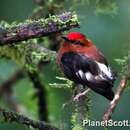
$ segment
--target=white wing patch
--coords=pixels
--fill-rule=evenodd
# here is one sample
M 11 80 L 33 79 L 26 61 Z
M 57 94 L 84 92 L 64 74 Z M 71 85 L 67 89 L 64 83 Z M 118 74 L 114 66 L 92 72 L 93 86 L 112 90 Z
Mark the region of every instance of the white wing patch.
M 83 72 L 82 70 L 78 70 L 76 73 L 76 75 L 82 79 L 85 79 L 89 81 L 100 80 L 109 80 L 107 79 L 113 80 L 113 77 L 110 67 L 107 67 L 105 64 L 94 61 L 96 62 L 98 66 L 100 71 L 99 71 L 98 75 L 94 75 L 90 72 Z
M 110 67 L 108 67 L 104 64 L 97 62 L 95 63 L 97 63 L 99 68 L 101 72 L 105 74 L 109 79 L 113 79 L 112 73 Z M 102 74 L 99 75 L 103 78 Z
M 84 78 L 84 77 L 89 81 L 93 80 L 94 78 L 94 76 L 89 72 L 84 73 L 82 70 L 78 70 L 80 71 L 76 72 L 76 75 L 82 77 L 80 78 Z
M 84 72 L 81 70 L 80 70 L 77 72 L 76 73 L 77 76 L 79 74 L 82 79 L 84 75 Z
M 89 72 L 86 72 L 85 75 L 87 80 L 89 81 L 93 80 L 94 76 Z

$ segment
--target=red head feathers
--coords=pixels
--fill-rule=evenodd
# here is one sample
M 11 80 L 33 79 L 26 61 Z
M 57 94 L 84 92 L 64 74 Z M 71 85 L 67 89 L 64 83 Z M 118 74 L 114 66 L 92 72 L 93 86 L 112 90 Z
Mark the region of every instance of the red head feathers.
M 81 44 L 85 46 L 89 46 L 92 45 L 92 44 L 90 40 L 87 39 L 86 36 L 78 32 L 71 32 L 67 35 L 66 39 L 68 39 L 68 40 L 72 41 L 72 44 L 74 41 L 77 41 L 77 43 L 80 42 Z M 64 39 L 65 37 L 63 37 Z M 75 43 L 76 43 L 76 42 Z
M 64 41 L 59 51 L 57 59 L 58 59 L 58 64 L 60 65 L 61 69 L 66 76 L 68 78 L 78 84 L 89 87 L 90 88 L 96 92 L 102 95 L 107 98 L 107 99 L 112 100 L 114 96 L 112 89 L 115 78 L 114 74 L 112 71 L 103 55 L 96 47 L 92 42 L 85 37 L 85 35 L 78 32 L 72 32 L 68 34 L 67 37 L 63 37 Z

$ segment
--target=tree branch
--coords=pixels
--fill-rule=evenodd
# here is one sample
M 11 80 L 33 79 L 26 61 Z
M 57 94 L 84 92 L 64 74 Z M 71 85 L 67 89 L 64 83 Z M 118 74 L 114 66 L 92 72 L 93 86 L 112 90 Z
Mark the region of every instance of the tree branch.
M 36 20 L 40 18 L 46 18 L 50 15 L 54 15 L 61 12 L 62 11 L 63 13 L 63 7 L 64 9 L 63 4 L 64 0 L 57 2 L 59 3 L 52 2 L 48 3 L 50 2 L 43 0 L 33 0 L 35 4 L 39 5 L 38 6 L 34 11 L 33 13 L 29 18 L 33 20 Z M 49 42 L 49 49 L 57 51 L 56 50 L 59 48 L 60 44 L 58 43 L 61 43 L 62 37 L 61 39 L 62 32 L 57 32 L 59 33 L 54 33 L 48 36 Z
M 0 56 L 6 57 L 14 61 L 19 65 L 22 67 L 25 67 L 28 71 L 37 70 L 37 65 L 38 67 L 39 63 L 44 63 L 49 62 L 55 59 L 56 57 L 56 52 L 45 48 L 42 46 L 41 45 L 28 43 L 29 42 L 31 41 L 29 41 L 26 43 L 21 44 L 23 45 L 15 46 L 7 46 L 9 45 L 4 46 L 0 46 Z
M 44 85 L 41 83 L 40 78 L 37 72 L 32 72 L 34 73 L 27 72 L 30 79 L 31 80 L 36 91 L 36 95 L 38 99 L 38 110 L 39 108 L 38 112 L 40 120 L 44 121 L 48 121 L 48 117 L 47 102 L 46 95 L 47 93 Z
M 75 111 L 72 116 L 73 124 L 73 129 L 71 130 L 79 129 L 83 130 L 86 129 L 84 125 L 83 127 L 83 121 L 89 119 L 90 114 L 90 110 L 91 102 L 90 93 L 87 93 L 87 95 L 84 95 L 80 97 L 76 102 L 75 100 Z M 84 92 L 85 90 L 82 85 L 77 85 L 75 86 L 77 94 Z
M 8 104 L 9 106 L 10 108 L 11 106 L 11 110 L 19 112 L 19 108 L 20 109 L 18 104 L 16 102 L 13 96 L 13 88 L 14 84 L 15 84 L 21 79 L 24 77 L 25 77 L 23 71 L 22 70 L 18 70 L 12 75 L 11 76 L 8 80 L 7 80 L 3 82 L 0 86 L 0 98 L 2 96 Z
M 76 14 L 70 12 L 66 12 L 64 13 L 59 15 L 55 15 L 48 17 L 50 18 L 35 20 L 28 20 L 23 23 L 21 23 L 17 25 L 10 25 L 9 27 L 5 28 L 3 26 L 3 31 L 0 31 L 0 44 L 2 45 L 14 43 L 21 41 L 23 41 L 29 39 L 36 38 L 49 35 L 53 33 L 59 32 L 63 31 L 68 30 L 74 27 L 78 27 L 79 26 L 77 16 Z
M 106 121 L 110 120 L 113 112 L 114 112 L 115 109 L 118 103 L 125 88 L 128 80 L 128 76 L 126 74 L 125 77 L 124 75 L 120 81 L 117 91 L 116 91 L 114 99 L 111 101 L 109 106 L 103 116 L 103 120 Z
M 22 115 L 14 112 L 10 112 L 5 110 L 5 109 L 0 108 L 0 115 L 3 116 L 6 121 L 10 122 L 14 122 L 25 125 L 29 127 L 31 126 L 32 127 L 35 129 L 42 130 L 59 130 L 59 129 L 53 126 L 52 126 L 49 124 L 45 122 L 41 121 L 36 121 Z
M 11 87 L 22 78 L 24 77 L 24 74 L 22 70 L 17 70 L 11 77 L 0 85 L 0 95 L 1 95 L 6 91 L 11 91 Z

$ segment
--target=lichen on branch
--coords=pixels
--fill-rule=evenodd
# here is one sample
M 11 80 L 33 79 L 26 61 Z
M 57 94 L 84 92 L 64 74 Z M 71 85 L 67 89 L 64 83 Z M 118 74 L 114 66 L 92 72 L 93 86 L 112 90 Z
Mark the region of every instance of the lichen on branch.
M 35 129 L 42 130 L 60 130 L 54 126 L 53 126 L 48 123 L 41 121 L 36 121 L 29 118 L 20 114 L 14 112 L 10 112 L 4 109 L 0 108 L 0 114 L 2 118 L 3 119 L 7 121 L 8 122 L 14 122 L 25 125 L 26 126 L 31 127 Z
M 2 45 L 14 43 L 21 43 L 18 41 L 22 41 L 34 38 L 36 38 L 49 35 L 53 33 L 60 32 L 67 30 L 68 30 L 74 27 L 78 27 L 79 25 L 78 19 L 76 13 L 66 12 L 59 15 L 55 15 L 49 16 L 50 17 L 45 19 L 43 18 L 36 20 L 26 20 L 25 22 L 17 24 L 13 23 L 12 25 L 8 25 L 8 24 L 4 26 L 1 25 L 0 30 L 0 44 Z
M 31 72 L 32 71 L 38 70 L 37 69 L 37 67 L 40 62 L 49 62 L 55 59 L 57 54 L 56 53 L 55 51 L 50 51 L 52 50 L 47 49 L 40 45 L 33 42 L 33 40 L 30 40 L 27 42 L 22 42 L 22 44 L 18 45 L 11 46 L 7 45 L 3 46 L 0 46 L 0 56 L 5 58 L 5 57 L 12 60 L 17 64 Z M 32 41 L 32 43 L 30 42 Z

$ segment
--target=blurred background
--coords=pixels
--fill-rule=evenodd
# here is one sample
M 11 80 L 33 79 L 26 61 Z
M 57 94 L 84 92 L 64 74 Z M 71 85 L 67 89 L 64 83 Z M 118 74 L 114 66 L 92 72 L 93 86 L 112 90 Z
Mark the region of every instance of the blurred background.
M 83 33 L 97 45 L 107 58 L 112 67 L 119 73 L 122 68 L 113 60 L 117 58 L 121 58 L 126 55 L 130 46 L 130 36 L 129 38 L 130 30 L 130 0 L 121 1 L 123 0 L 109 0 L 105 4 L 104 0 L 73 0 L 71 1 L 67 0 L 63 1 L 57 0 L 49 0 L 46 2 L 38 4 L 32 0 L 0 0 L 0 21 L 4 20 L 8 22 L 8 23 L 12 23 L 13 21 L 20 22 L 31 17 L 35 9 L 36 13 L 36 9 L 42 6 L 46 3 L 46 8 L 44 8 L 45 12 L 42 13 L 47 17 L 47 13 L 53 8 L 59 8 L 55 11 L 52 11 L 51 14 L 63 12 L 63 10 L 70 11 L 75 11 L 78 15 L 80 23 L 80 29 L 71 29 L 74 31 L 79 31 Z M 46 90 L 47 102 L 46 106 L 48 113 L 48 118 L 51 123 L 57 126 L 60 126 L 60 122 L 64 123 L 65 130 L 69 130 L 71 128 L 71 124 L 70 119 L 72 110 L 71 105 L 62 110 L 62 105 L 66 102 L 70 100 L 72 94 L 70 89 L 60 88 L 55 88 L 50 86 L 49 83 L 60 82 L 56 80 L 56 76 L 60 76 L 60 73 L 55 70 L 54 64 L 48 64 L 41 70 L 40 77 L 42 82 Z M 19 112 L 33 119 L 38 119 L 38 106 L 37 104 L 38 100 L 35 95 L 35 90 L 32 83 L 28 77 L 25 76 L 18 81 L 18 82 L 14 84 L 12 89 L 13 93 L 11 96 L 12 100 L 14 100 L 13 104 L 9 103 L 8 94 L 1 94 L 0 99 L 0 106 L 5 107 L 3 108 L 12 109 L 15 104 Z M 109 103 L 106 99 L 96 93 L 92 92 L 91 119 L 96 120 L 101 120 L 103 114 L 107 107 Z M 126 91 L 123 95 L 113 115 L 113 120 L 129 120 L 130 124 L 130 110 L 129 112 L 130 104 L 129 99 L 130 95 L 130 91 Z M 13 61 L 5 59 L 0 59 L 0 85 L 11 77 L 16 71 L 20 69 Z M 29 130 L 29 128 L 15 123 L 14 124 L 4 123 L 0 123 L 0 130 Z M 111 127 L 110 130 L 118 130 L 122 129 L 122 127 Z M 119 78 L 115 84 L 114 90 L 116 90 L 116 86 L 118 85 Z M 94 130 L 100 130 L 104 128 L 95 127 Z M 123 130 L 129 130 L 129 127 L 124 127 Z M 49 6 L 49 11 L 47 6 L 53 4 L 54 7 Z M 50 47 L 48 41 L 45 46 Z M 56 46 L 51 49 L 56 50 Z M 89 128 L 90 130 L 94 128 Z

